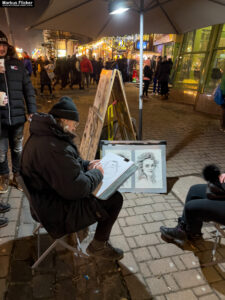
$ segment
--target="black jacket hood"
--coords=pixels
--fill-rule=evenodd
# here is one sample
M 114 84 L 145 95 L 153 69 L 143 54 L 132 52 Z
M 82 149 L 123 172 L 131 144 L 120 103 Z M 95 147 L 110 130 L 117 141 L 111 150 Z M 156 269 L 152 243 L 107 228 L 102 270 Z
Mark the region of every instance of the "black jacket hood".
M 52 115 L 44 113 L 35 113 L 32 118 L 32 120 L 30 126 L 30 132 L 31 136 L 33 134 L 39 136 L 56 136 L 59 138 L 63 139 L 72 143 L 72 139 L 76 136 L 70 133 L 65 133 L 62 128 L 58 125 L 55 119 Z

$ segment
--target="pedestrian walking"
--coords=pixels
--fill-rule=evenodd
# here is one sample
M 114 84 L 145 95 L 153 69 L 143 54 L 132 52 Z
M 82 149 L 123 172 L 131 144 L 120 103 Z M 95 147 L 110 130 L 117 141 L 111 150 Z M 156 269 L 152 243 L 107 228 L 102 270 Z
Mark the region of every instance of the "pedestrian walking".
M 171 63 L 169 62 L 168 61 L 166 56 L 165 55 L 160 65 L 159 71 L 158 80 L 160 84 L 161 92 L 160 91 L 161 97 L 161 99 L 166 100 L 168 99 L 169 90 L 168 86 L 170 73 L 171 71 Z
M 69 62 L 66 58 L 65 56 L 64 58 L 62 58 L 60 65 L 60 72 L 61 84 L 61 88 L 59 89 L 63 90 L 69 83 Z
M 94 83 L 92 84 L 96 83 L 97 85 L 97 64 L 98 64 L 94 56 L 93 57 L 91 61 L 91 62 L 93 69 L 93 73 L 90 74 L 90 82 Z
M 156 62 L 155 70 L 153 78 L 153 94 L 156 94 L 156 91 L 159 95 L 160 91 L 160 83 L 158 79 L 159 75 L 160 66 L 162 61 L 162 57 L 160 56 L 158 56 Z
M 81 75 L 80 66 L 80 62 L 79 58 L 78 58 L 75 56 L 73 63 L 71 75 L 71 79 L 70 88 L 73 89 L 73 85 L 78 84 L 80 90 L 83 89 L 81 85 Z
M 150 84 L 152 80 L 152 72 L 150 64 L 151 64 L 150 60 L 148 60 L 144 68 L 143 73 L 144 74 L 143 81 L 144 82 L 143 95 L 144 98 L 148 98 L 148 89 Z
M 103 68 L 103 60 L 101 57 L 98 59 L 96 73 L 97 78 L 96 79 L 98 84 L 99 81 L 101 72 Z
M 24 65 L 26 69 L 28 72 L 29 76 L 33 75 L 32 74 L 33 69 L 32 67 L 32 63 L 28 54 L 26 54 L 28 53 L 24 51 L 23 54 L 23 59 Z
M 84 55 L 83 54 L 82 59 L 80 63 L 80 67 L 82 79 L 82 88 L 86 87 L 85 86 L 85 80 L 86 82 L 87 88 L 89 88 L 90 78 L 90 74 L 93 73 L 93 68 L 91 62 L 87 57 L 88 56 Z
M 32 66 L 33 74 L 36 78 L 37 76 L 37 61 L 36 63 L 35 59 L 32 59 L 31 63 L 32 61 Z
M 52 89 L 51 84 L 52 84 L 51 80 L 48 75 L 46 68 L 45 68 L 49 63 L 50 62 L 46 61 L 46 65 L 42 65 L 41 67 L 40 78 L 41 87 L 41 91 L 40 95 L 43 96 L 44 94 L 44 87 L 47 86 L 49 90 L 50 96 L 52 99 Z
M 15 49 L 8 44 L 7 36 L 0 30 L 0 58 L 4 64 L 4 68 L 0 74 L 0 91 L 6 93 L 8 99 L 8 103 L 5 107 L 0 107 L 1 126 L 0 145 L 0 193 L 5 193 L 8 191 L 9 181 L 9 174 L 10 172 L 8 164 L 8 148 L 10 146 L 11 154 L 13 178 L 12 183 L 17 189 L 22 190 L 20 185 L 18 182 L 18 177 L 20 169 L 20 161 L 22 150 L 23 133 L 24 123 L 27 121 L 25 107 L 27 110 L 29 120 L 36 111 L 36 103 L 34 89 L 27 71 L 23 63 L 15 57 Z

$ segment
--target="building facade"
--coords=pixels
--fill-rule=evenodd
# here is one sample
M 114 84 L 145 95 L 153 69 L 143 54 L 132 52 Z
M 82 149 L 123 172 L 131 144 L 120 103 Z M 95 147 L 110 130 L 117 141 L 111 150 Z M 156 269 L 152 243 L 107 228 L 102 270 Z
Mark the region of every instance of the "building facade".
M 171 95 L 178 101 L 194 105 L 196 110 L 212 114 L 220 114 L 220 107 L 214 103 L 213 97 L 212 95 L 214 90 L 221 80 L 222 75 L 225 70 L 225 24 L 221 24 L 198 29 L 184 34 L 182 40 L 177 58 L 174 63 L 175 69 L 173 80 L 173 88 L 171 91 Z

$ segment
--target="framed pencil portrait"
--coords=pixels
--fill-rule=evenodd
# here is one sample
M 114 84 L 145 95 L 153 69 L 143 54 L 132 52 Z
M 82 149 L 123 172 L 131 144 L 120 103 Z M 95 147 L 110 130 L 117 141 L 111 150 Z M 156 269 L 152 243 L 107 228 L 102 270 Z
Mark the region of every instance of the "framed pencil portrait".
M 136 172 L 120 187 L 119 191 L 122 192 L 150 193 L 167 193 L 166 174 L 166 141 L 155 141 L 151 140 L 143 141 L 104 141 L 106 140 L 100 142 L 101 147 L 102 157 L 110 152 L 121 156 L 127 159 L 134 161 L 138 168 Z

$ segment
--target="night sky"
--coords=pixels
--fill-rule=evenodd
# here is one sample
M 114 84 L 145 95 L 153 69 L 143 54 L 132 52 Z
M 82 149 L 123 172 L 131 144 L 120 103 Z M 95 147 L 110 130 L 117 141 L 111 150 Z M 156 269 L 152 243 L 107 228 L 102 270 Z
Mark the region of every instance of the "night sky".
M 9 15 L 11 24 L 11 28 L 14 36 L 15 44 L 17 47 L 22 48 L 30 54 L 33 49 L 41 45 L 43 41 L 42 35 L 42 31 L 40 30 L 33 29 L 29 31 L 24 30 L 26 27 L 33 24 L 38 20 L 40 16 L 48 6 L 49 0 L 35 0 L 35 8 L 8 8 Z M 3 8 L 0 8 L 0 29 L 8 36 L 9 32 L 5 15 L 5 12 Z

